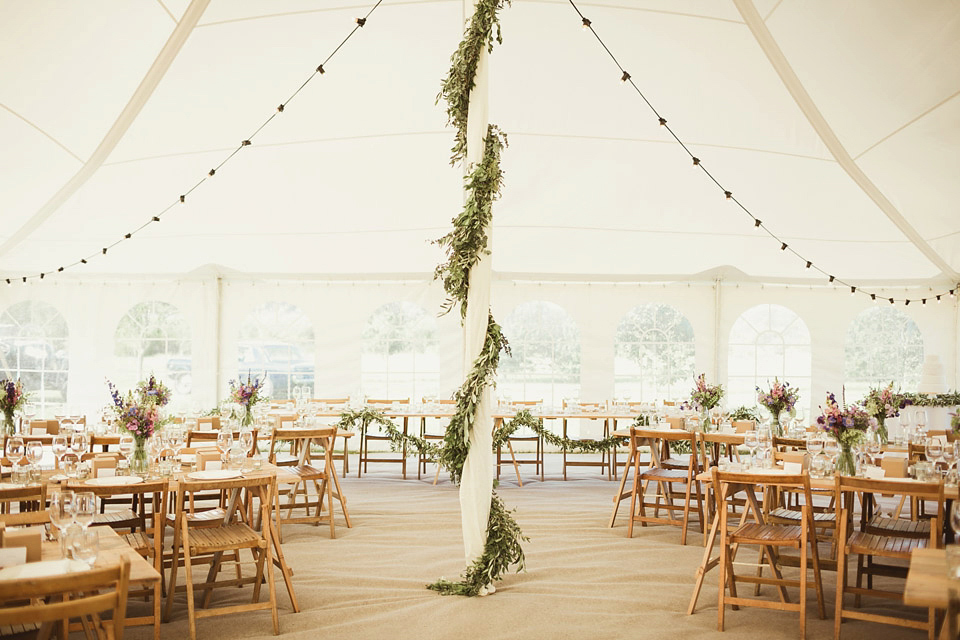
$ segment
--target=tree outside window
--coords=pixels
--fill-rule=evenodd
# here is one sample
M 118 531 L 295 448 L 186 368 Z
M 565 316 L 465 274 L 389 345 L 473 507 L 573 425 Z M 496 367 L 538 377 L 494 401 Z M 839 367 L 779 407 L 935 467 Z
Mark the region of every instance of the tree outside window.
M 385 399 L 398 399 L 409 398 L 416 403 L 423 397 L 437 394 L 439 387 L 439 347 L 436 319 L 416 304 L 406 301 L 387 303 L 375 310 L 368 319 L 362 337 L 361 374 L 361 391 L 367 397 Z
M 872 307 L 858 314 L 848 327 L 845 344 L 845 383 L 846 397 L 852 401 L 861 399 L 872 386 L 886 385 L 892 382 L 904 391 L 916 391 L 921 376 L 924 353 L 922 335 L 916 324 L 901 310 L 891 307 Z
M 62 412 L 67 401 L 69 360 L 68 355 L 68 329 L 65 319 L 54 307 L 44 302 L 28 300 L 11 305 L 0 316 L 0 375 L 7 379 L 20 379 L 31 401 L 36 407 L 40 416 Z
M 626 314 L 618 326 L 615 340 L 614 387 L 614 397 L 646 402 L 686 398 L 693 383 L 695 363 L 694 331 L 688 319 L 671 305 L 650 303 L 637 306 Z
M 576 323 L 561 306 L 541 300 L 520 304 L 502 323 L 503 332 L 510 344 L 513 357 L 501 354 L 497 392 L 501 397 L 513 400 L 540 400 L 547 406 L 561 407 L 563 399 L 578 398 L 580 389 L 580 334 Z
M 132 389 L 137 383 L 153 374 L 173 390 L 172 407 L 177 407 L 189 400 L 193 388 L 192 371 L 190 329 L 185 317 L 179 309 L 173 305 L 162 301 L 146 301 L 138 304 L 131 308 L 118 323 L 114 340 L 114 352 L 117 364 L 113 382 L 121 389 Z
M 805 418 L 809 422 L 811 408 L 821 401 L 811 397 L 812 357 L 810 333 L 805 323 L 794 311 L 781 305 L 763 304 L 748 309 L 736 320 L 731 329 L 728 350 L 728 396 L 725 405 L 731 409 L 741 406 L 753 407 L 758 405 L 756 387 L 766 388 L 776 378 L 800 389 L 800 397 L 797 408 L 806 412 Z
M 264 380 L 264 394 L 275 399 L 288 399 L 299 393 L 309 398 L 314 396 L 314 363 L 315 341 L 312 324 L 306 314 L 297 306 L 282 302 L 268 302 L 253 310 L 244 320 L 240 328 L 237 346 L 238 350 L 237 375 L 245 381 L 248 375 Z

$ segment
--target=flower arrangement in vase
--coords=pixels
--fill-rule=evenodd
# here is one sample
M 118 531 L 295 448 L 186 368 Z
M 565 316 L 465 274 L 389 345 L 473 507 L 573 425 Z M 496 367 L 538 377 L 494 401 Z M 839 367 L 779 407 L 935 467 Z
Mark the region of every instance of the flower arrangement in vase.
M 901 408 L 905 406 L 907 402 L 903 395 L 894 391 L 893 381 L 884 388 L 870 388 L 862 403 L 868 413 L 877 420 L 877 434 L 882 444 L 886 444 L 888 440 L 888 433 L 885 423 L 885 419 L 898 416 Z
M 794 407 L 799 398 L 799 388 L 791 387 L 788 382 L 780 383 L 776 377 L 769 390 L 765 391 L 756 386 L 758 402 L 772 414 L 772 431 L 775 435 L 783 436 L 779 420 L 781 413 L 785 411 L 793 414 Z
M 701 427 L 704 431 L 708 430 L 710 424 L 709 411 L 717 407 L 724 396 L 724 390 L 721 384 L 711 385 L 707 383 L 705 374 L 700 374 L 695 380 L 695 386 L 691 393 L 690 399 L 692 404 L 700 410 L 701 414 Z
M 852 452 L 852 447 L 863 440 L 868 429 L 877 426 L 876 418 L 868 414 L 866 410 L 859 406 L 853 405 L 841 407 L 837 402 L 834 393 L 827 393 L 826 407 L 821 407 L 822 415 L 817 418 L 818 425 L 829 435 L 837 441 L 840 451 L 836 464 L 836 472 L 845 475 L 855 475 L 856 467 Z
M 128 391 L 125 397 L 108 379 L 107 383 L 113 403 L 112 408 L 115 414 L 118 425 L 134 437 L 135 447 L 131 460 L 131 473 L 145 477 L 149 468 L 149 462 L 146 450 L 146 442 L 164 422 L 160 408 L 170 400 L 170 391 L 151 375 L 149 379 L 139 383 L 134 391 Z
M 240 422 L 242 426 L 250 426 L 253 422 L 253 415 L 252 411 L 255 405 L 264 399 L 261 393 L 263 382 L 257 378 L 252 378 L 249 372 L 246 383 L 240 381 L 230 380 L 230 398 L 232 402 L 237 404 L 241 408 Z
M 0 383 L 0 410 L 3 414 L 3 431 L 4 435 L 13 435 L 15 431 L 14 413 L 21 408 L 27 403 L 27 395 L 23 390 L 21 382 L 18 378 L 16 381 L 4 379 Z

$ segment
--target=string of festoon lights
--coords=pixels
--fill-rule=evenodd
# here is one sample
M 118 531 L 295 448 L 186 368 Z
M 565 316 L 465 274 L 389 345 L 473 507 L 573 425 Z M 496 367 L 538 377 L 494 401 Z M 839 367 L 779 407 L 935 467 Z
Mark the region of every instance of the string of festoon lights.
M 48 271 L 36 274 L 5 278 L 6 285 L 21 283 L 25 284 L 30 280 L 42 280 L 49 276 L 89 263 L 93 259 L 107 255 L 109 250 L 124 242 L 129 240 L 149 226 L 160 222 L 163 216 L 180 205 L 184 204 L 192 193 L 212 178 L 238 153 L 245 148 L 251 146 L 253 139 L 276 117 L 284 112 L 286 108 L 307 85 L 318 75 L 323 75 L 329 62 L 366 22 L 373 12 L 379 7 L 383 0 L 378 0 L 363 17 L 355 18 L 353 28 L 334 50 L 316 67 L 297 89 L 272 112 L 253 133 L 246 137 L 221 162 L 211 169 L 197 182 L 164 208 L 149 218 L 142 224 L 113 242 L 92 253 L 73 262 Z
M 861 294 L 869 296 L 874 302 L 883 301 L 892 305 L 900 301 L 906 306 L 913 302 L 918 302 L 925 306 L 930 301 L 941 302 L 942 297 L 948 296 L 954 298 L 960 285 L 936 294 L 932 292 L 926 297 L 915 299 L 886 297 L 880 294 L 866 290 L 838 277 L 819 267 L 811 260 L 802 255 L 768 227 L 741 202 L 736 198 L 731 190 L 723 185 L 707 168 L 701 159 L 694 154 L 668 123 L 667 119 L 658 111 L 633 80 L 631 75 L 622 65 L 594 28 L 593 23 L 582 13 L 573 0 L 567 1 L 580 17 L 583 30 L 591 32 L 621 72 L 620 82 L 633 88 L 656 118 L 660 127 L 664 128 L 689 156 L 694 167 L 699 168 L 719 189 L 725 198 L 738 206 L 750 219 L 755 229 L 762 230 L 780 245 L 780 250 L 785 253 L 789 252 L 805 264 L 805 268 L 820 272 L 832 285 L 848 287 L 851 295 Z

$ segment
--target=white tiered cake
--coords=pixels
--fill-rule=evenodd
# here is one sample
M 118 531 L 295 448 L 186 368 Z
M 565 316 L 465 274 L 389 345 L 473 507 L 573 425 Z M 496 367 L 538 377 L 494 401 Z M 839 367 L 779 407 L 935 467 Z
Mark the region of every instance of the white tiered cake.
M 920 380 L 918 387 L 918 392 L 932 394 L 947 392 L 946 378 L 943 365 L 938 355 L 927 355 L 925 357 Z

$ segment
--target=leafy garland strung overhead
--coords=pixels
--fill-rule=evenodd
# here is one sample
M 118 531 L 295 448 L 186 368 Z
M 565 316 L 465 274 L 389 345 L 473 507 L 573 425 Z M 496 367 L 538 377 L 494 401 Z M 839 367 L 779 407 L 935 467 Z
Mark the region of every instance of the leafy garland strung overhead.
M 951 407 L 960 405 L 960 390 L 948 393 L 937 394 L 907 393 L 901 395 L 908 401 L 908 405 L 938 407 Z

